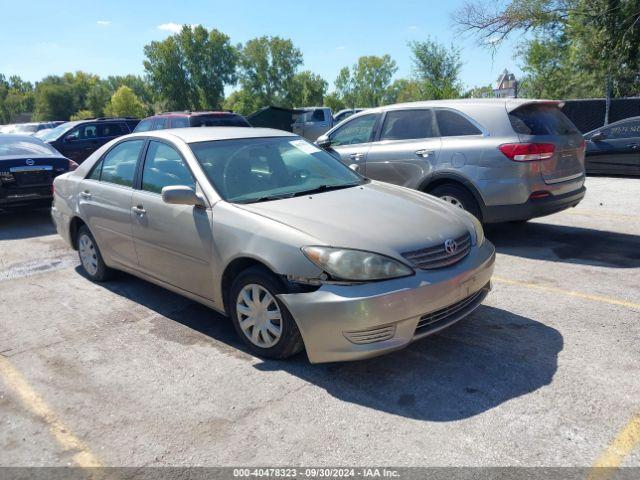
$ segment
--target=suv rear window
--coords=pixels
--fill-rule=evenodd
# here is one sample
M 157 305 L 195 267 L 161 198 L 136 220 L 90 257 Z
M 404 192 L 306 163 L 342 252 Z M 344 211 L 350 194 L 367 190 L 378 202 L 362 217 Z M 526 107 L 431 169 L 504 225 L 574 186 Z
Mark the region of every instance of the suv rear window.
M 195 115 L 190 117 L 190 123 L 191 127 L 206 127 L 221 126 L 244 127 L 250 127 L 249 123 L 242 117 L 238 115 L 229 114 L 229 115 L 219 115 Z
M 579 134 L 579 132 L 573 124 L 560 110 L 557 106 L 545 104 L 529 104 L 516 109 L 509 114 L 509 118 L 514 131 L 519 134 L 530 135 L 566 135 Z

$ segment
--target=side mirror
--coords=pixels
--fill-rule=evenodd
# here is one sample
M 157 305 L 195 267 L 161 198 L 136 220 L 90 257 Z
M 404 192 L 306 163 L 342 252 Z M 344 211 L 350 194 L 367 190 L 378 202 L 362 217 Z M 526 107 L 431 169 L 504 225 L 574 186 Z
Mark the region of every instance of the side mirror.
M 200 207 L 205 207 L 205 200 L 190 187 L 186 186 L 169 186 L 162 189 L 162 198 L 165 203 L 179 205 L 186 205 Z
M 323 149 L 327 149 L 331 147 L 331 140 L 325 135 L 321 135 L 321 136 L 317 138 L 316 143 L 319 147 Z
M 78 137 L 72 134 L 71 135 L 67 135 L 64 139 L 65 142 L 73 142 L 77 140 L 78 138 Z
M 601 132 L 598 132 L 592 136 L 591 136 L 590 140 L 596 142 L 602 141 L 606 139 L 608 137 L 607 136 L 603 131 L 599 131 Z

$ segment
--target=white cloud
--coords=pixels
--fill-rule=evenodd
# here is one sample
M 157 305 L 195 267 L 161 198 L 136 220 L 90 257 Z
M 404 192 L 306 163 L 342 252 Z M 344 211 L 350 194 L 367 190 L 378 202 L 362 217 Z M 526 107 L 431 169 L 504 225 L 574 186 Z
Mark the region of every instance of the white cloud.
M 179 33 L 184 25 L 185 24 L 179 24 L 172 22 L 167 23 L 161 24 L 157 26 L 157 29 L 164 31 L 167 31 L 173 33 Z M 197 24 L 186 24 L 192 28 L 193 28 L 199 25 Z
M 415 25 L 411 25 L 407 28 L 410 30 L 418 30 L 419 27 Z
M 97 20 L 97 25 L 101 26 L 102 27 L 108 27 L 111 25 L 111 21 L 105 20 L 99 20 L 98 22 Z
M 336 47 L 336 50 L 344 50 L 347 48 L 344 46 L 340 46 Z

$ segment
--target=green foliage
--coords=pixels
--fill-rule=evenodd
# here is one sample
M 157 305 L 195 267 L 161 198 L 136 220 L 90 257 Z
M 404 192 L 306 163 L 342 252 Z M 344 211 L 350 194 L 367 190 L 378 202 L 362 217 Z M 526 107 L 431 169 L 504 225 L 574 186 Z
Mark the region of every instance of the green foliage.
M 49 78 L 39 83 L 36 88 L 35 112 L 34 117 L 35 120 L 65 120 L 78 110 L 77 100 L 78 96 L 73 87 L 69 84 Z
M 413 73 L 416 83 L 412 87 L 412 95 L 418 91 L 421 99 L 439 99 L 456 98 L 460 96 L 462 88 L 459 76 L 462 65 L 460 57 L 460 50 L 453 45 L 449 48 L 430 38 L 421 42 L 416 41 L 409 44 L 412 53 Z
M 19 114 L 33 111 L 35 99 L 34 95 L 33 86 L 30 82 L 25 82 L 17 76 L 12 76 L 7 80 L 3 74 L 0 74 L 0 123 L 8 123 L 14 120 Z
M 273 105 L 288 107 L 294 106 L 293 101 L 298 100 L 292 92 L 299 84 L 299 80 L 296 84 L 296 71 L 303 63 L 303 57 L 301 51 L 292 44 L 291 40 L 278 37 L 272 37 L 263 36 L 248 41 L 241 50 L 239 75 L 241 90 L 237 97 L 242 99 L 243 112 L 254 111 L 264 106 Z M 316 83 L 317 90 L 317 81 L 311 78 L 311 84 Z
M 292 78 L 286 101 L 288 105 L 296 107 L 315 106 L 323 105 L 324 97 L 328 84 L 322 77 L 307 70 L 296 74 Z
M 388 55 L 381 56 L 364 56 L 359 58 L 357 63 L 350 68 L 343 67 L 335 81 L 335 94 L 338 100 L 347 108 L 355 108 L 359 107 L 366 108 L 380 106 L 388 101 L 388 91 L 393 76 L 397 70 L 396 62 Z
M 70 121 L 72 121 L 83 120 L 95 118 L 97 116 L 90 110 L 79 110 L 79 111 L 72 115 L 71 114 Z
M 121 117 L 128 117 L 143 118 L 146 114 L 146 110 L 143 103 L 135 94 L 131 88 L 123 85 L 114 93 L 105 109 L 104 108 L 106 116 Z

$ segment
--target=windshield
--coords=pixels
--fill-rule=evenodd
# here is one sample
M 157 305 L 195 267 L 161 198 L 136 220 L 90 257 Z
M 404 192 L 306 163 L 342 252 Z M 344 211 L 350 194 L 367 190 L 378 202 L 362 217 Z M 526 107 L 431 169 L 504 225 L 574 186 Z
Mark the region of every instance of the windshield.
M 15 130 L 16 132 L 23 133 L 29 133 L 36 132 L 38 128 L 38 125 L 34 124 L 21 124 L 23 125 L 18 125 Z
M 44 141 L 54 141 L 61 137 L 65 133 L 72 128 L 75 124 L 71 122 L 67 122 L 52 129 L 47 130 L 46 133 L 40 138 Z
M 46 155 L 60 155 L 54 148 L 46 144 L 36 140 L 30 141 L 24 138 L 17 139 L 11 138 L 0 138 L 0 156 Z
M 190 147 L 217 191 L 225 200 L 238 203 L 248 203 L 289 197 L 302 194 L 354 186 L 364 183 L 365 179 L 353 171 L 329 154 L 303 139 L 294 136 L 288 137 L 253 138 L 191 143 Z

